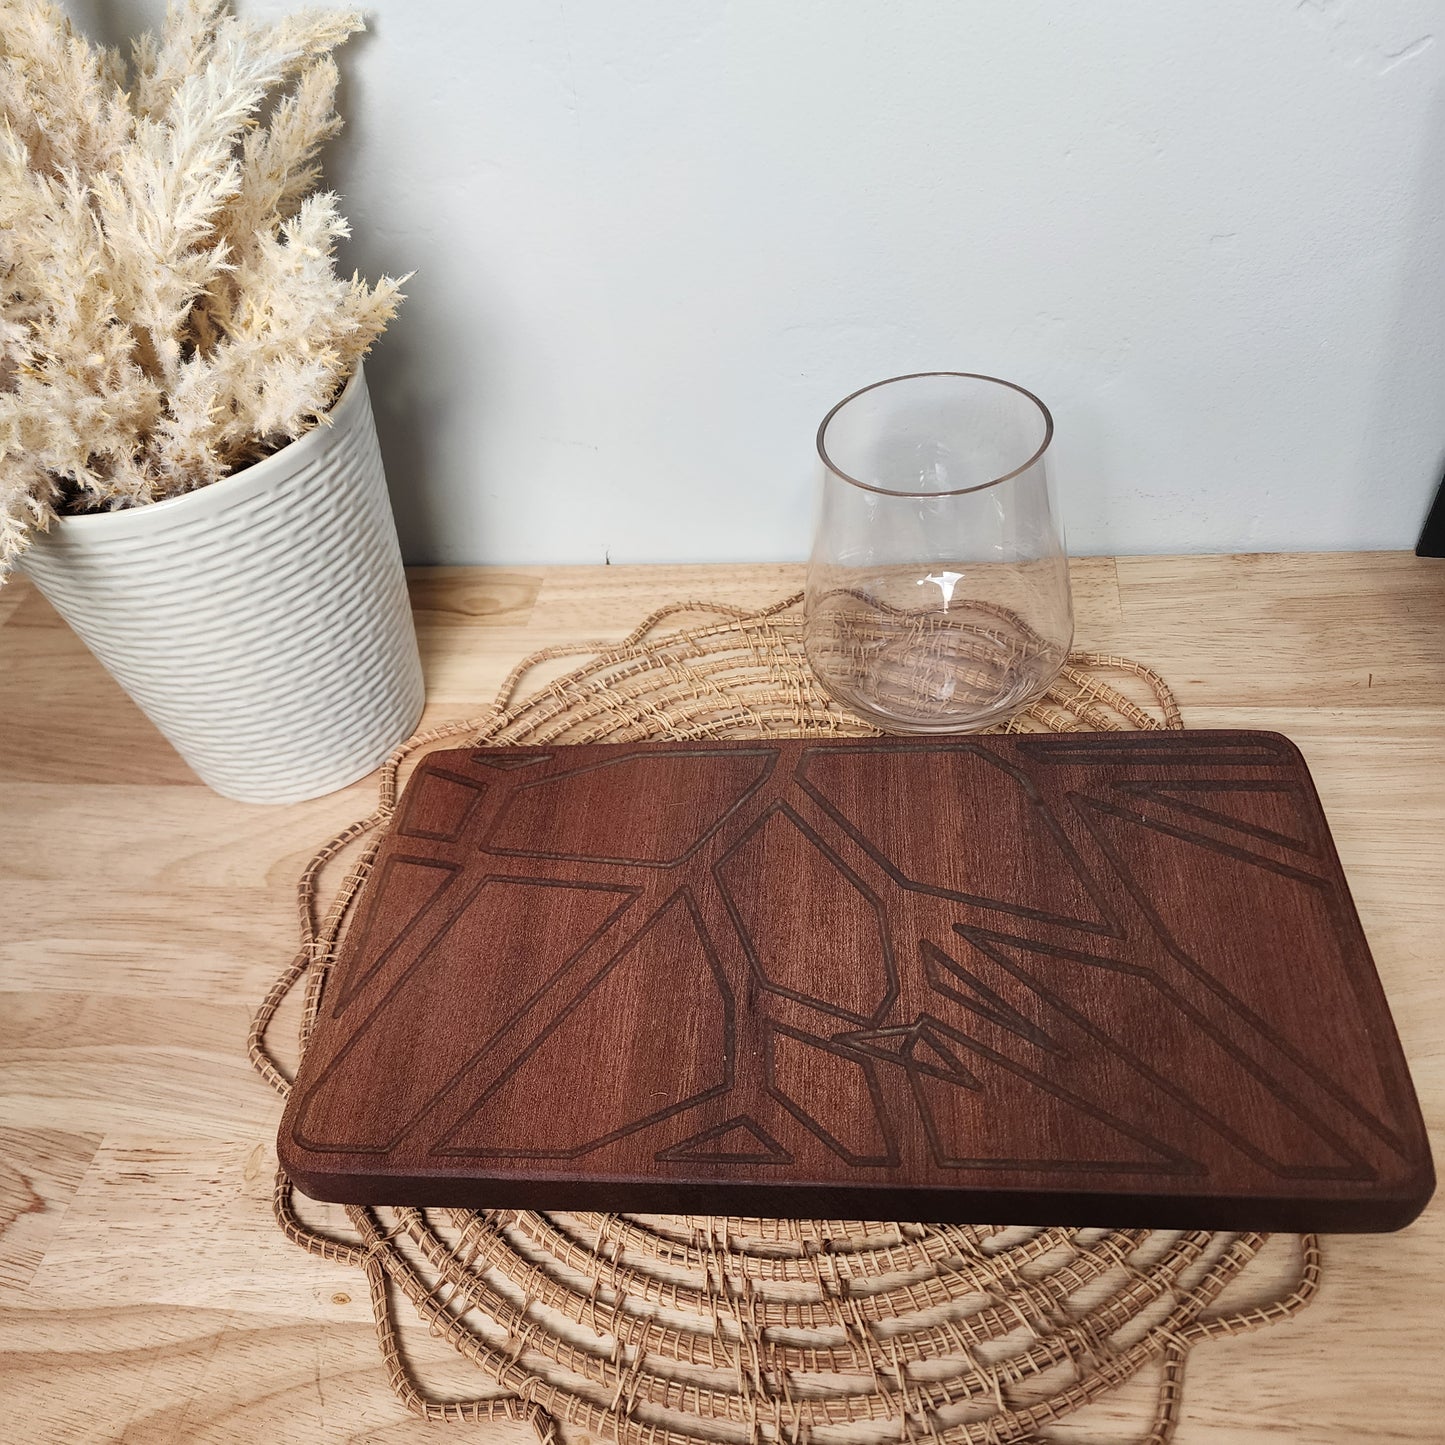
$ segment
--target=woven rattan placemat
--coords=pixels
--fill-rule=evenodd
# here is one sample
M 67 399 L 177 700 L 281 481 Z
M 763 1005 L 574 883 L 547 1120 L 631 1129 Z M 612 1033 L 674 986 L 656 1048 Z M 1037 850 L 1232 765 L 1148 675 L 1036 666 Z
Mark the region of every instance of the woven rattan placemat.
M 933 1440 L 950 1445 L 993 1445 L 1050 1439 L 1049 1428 L 1150 1370 L 1157 1384 L 1135 1437 L 1161 1443 L 1174 1434 L 1186 1357 L 1194 1343 L 1284 1320 L 1309 1302 L 1320 1279 L 1317 1238 L 1291 1240 L 1299 1261 L 1288 1285 L 1261 1299 L 1251 1271 L 1269 1236 L 1202 1232 L 957 1226 L 729 1218 L 346 1207 L 346 1237 L 302 1221 L 287 1177 L 277 1174 L 274 1212 L 287 1237 L 310 1252 L 366 1272 L 388 1379 L 406 1407 L 432 1421 L 530 1421 L 544 1440 L 571 1427 L 634 1445 L 694 1445 L 698 1442 Z M 267 1033 L 284 1001 L 305 981 L 299 1044 L 303 1051 L 350 912 L 394 809 L 408 759 L 445 740 L 505 745 L 871 733 L 820 693 L 802 656 L 798 597 L 759 612 L 690 602 L 656 612 L 619 644 L 550 648 L 521 662 L 486 715 L 418 735 L 384 766 L 377 809 L 327 842 L 305 868 L 299 887 L 302 947 L 257 1011 L 249 1043 L 253 1065 L 284 1096 L 290 1075 L 272 1053 Z M 1180 728 L 1180 713 L 1167 684 L 1148 667 L 1116 656 L 1075 653 L 1048 695 L 998 731 Z M 438 1401 L 412 1376 L 398 1324 L 399 1297 L 478 1370 L 475 1398 Z

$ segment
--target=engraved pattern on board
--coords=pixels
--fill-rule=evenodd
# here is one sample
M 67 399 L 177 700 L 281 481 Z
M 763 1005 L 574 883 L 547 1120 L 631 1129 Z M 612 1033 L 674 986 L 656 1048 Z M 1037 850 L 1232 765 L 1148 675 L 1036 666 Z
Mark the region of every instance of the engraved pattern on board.
M 604 1172 L 634 1162 L 658 1177 L 825 1177 L 837 1169 L 874 1179 L 1171 1177 L 1207 1193 L 1220 1159 L 1261 1179 L 1369 1184 L 1409 1155 L 1397 1106 L 1402 1082 L 1374 1063 L 1343 1084 L 1330 1063 L 1342 1036 L 1385 1009 L 1302 759 L 1266 734 L 1092 735 L 909 742 L 784 742 L 435 754 L 417 771 L 377 875 L 399 895 L 382 922 L 364 905 L 326 1010 L 344 1041 L 321 1029 L 324 1063 L 297 1100 L 297 1142 L 336 1154 L 400 1151 L 438 1167 L 591 1159 Z M 330 1100 L 361 1087 L 407 1047 L 393 1002 L 402 985 L 466 1015 L 466 1028 L 438 1029 L 425 1087 L 399 1084 L 371 1138 L 339 1138 Z M 1281 970 L 1266 965 L 1304 929 L 1311 942 L 1308 1009 L 1280 1007 Z M 597 1043 L 626 1031 L 641 1006 L 656 1007 L 645 1042 L 612 1052 Z M 1230 928 L 1230 908 L 1248 913 L 1250 933 Z M 1205 907 L 1181 883 L 1208 880 Z M 1228 1089 L 1197 1086 L 1228 1075 Z

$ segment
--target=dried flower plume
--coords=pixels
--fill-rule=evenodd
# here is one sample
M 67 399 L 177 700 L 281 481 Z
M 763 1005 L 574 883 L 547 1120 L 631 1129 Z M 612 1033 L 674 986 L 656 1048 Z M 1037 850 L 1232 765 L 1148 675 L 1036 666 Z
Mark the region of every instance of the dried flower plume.
M 355 13 L 302 12 L 270 26 L 242 22 L 224 0 L 172 2 L 160 35 L 136 39 L 129 57 L 90 45 L 52 0 L 0 0 L 0 580 L 31 537 L 60 513 L 126 507 L 166 498 L 206 485 L 271 452 L 322 420 L 341 386 L 396 312 L 400 282 L 385 277 L 375 286 L 335 274 L 334 245 L 349 232 L 332 193 L 317 192 L 319 149 L 341 126 L 334 105 L 338 74 L 330 52 L 363 25 Z

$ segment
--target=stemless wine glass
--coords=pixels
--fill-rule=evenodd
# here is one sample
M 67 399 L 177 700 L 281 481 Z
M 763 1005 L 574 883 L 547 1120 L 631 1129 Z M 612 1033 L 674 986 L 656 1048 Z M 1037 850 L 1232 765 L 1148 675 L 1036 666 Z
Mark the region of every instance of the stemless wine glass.
M 892 378 L 854 392 L 827 413 L 817 435 L 823 470 L 822 504 L 807 579 L 804 649 L 817 679 L 843 706 L 890 732 L 923 733 L 975 731 L 1007 717 L 1044 693 L 1066 660 L 1073 629 L 1067 558 L 1044 463 L 1054 424 L 1040 399 L 1013 383 L 972 373 L 934 372 Z

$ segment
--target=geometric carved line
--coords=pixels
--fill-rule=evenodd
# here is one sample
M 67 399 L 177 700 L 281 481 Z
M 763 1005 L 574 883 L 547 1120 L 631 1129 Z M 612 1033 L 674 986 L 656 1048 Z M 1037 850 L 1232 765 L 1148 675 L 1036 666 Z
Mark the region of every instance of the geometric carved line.
M 1169 743 L 1167 733 L 1157 739 L 1146 733 L 1097 733 L 1082 735 L 1020 737 L 1015 748 L 1040 763 L 1099 764 L 1111 766 L 1170 764 L 1214 767 L 1224 765 L 1277 766 L 1290 760 L 1289 750 L 1261 739 L 1242 744 L 1235 736 L 1209 745 L 1196 735 L 1191 741 L 1191 749 Z
M 1020 743 L 1020 749 L 1031 754 L 1031 761 L 1069 765 L 1098 764 L 1109 766 L 1128 766 L 1153 767 L 1165 765 L 1183 767 L 1279 767 L 1280 759 L 1266 755 L 1240 751 L 1211 753 L 1206 751 L 1188 752 L 1178 749 L 1160 749 L 1152 752 L 1140 751 L 1121 757 L 1097 756 L 1080 752 L 1060 752 L 1044 755 Z
M 881 1091 L 869 1060 L 833 1041 L 805 1033 L 774 1021 L 769 1021 L 765 1035 L 764 1054 L 767 1093 L 801 1124 L 846 1162 L 856 1167 L 897 1166 L 901 1157 L 891 1130 Z M 790 1038 L 802 1045 L 835 1056 L 857 1071 L 864 1080 L 884 1150 L 880 1153 L 861 1153 L 851 1149 L 801 1103 L 784 1090 L 778 1080 L 775 1037 L 779 1035 Z
M 1082 793 L 1072 792 L 1068 794 L 1071 804 L 1081 813 L 1086 808 L 1203 848 L 1319 888 L 1329 889 L 1330 879 L 1277 861 L 1267 856 L 1140 813 Z
M 1322 1088 L 1403 1159 L 1410 1155 L 1400 1134 L 1347 1094 L 1333 1079 L 1327 1077 L 1320 1081 Z M 1353 940 L 1358 948 L 1368 954 L 1368 947 L 1358 915 L 1348 894 L 1333 889 L 1325 894 L 1326 908 L 1340 937 Z M 1376 997 L 1371 997 L 1370 982 L 1383 994 L 1378 975 L 1371 967 L 1369 980 L 1352 970 L 1347 981 L 1362 1010 L 1372 1010 L 1381 1007 Z M 1389 1061 L 1393 1069 L 1404 1069 L 1404 1087 L 1407 1097 L 1413 1088 L 1403 1057 L 1397 1050 Z M 1282 1050 L 1303 1069 L 1310 1071 L 1308 1061 L 1298 1058 L 1296 1052 L 1287 1043 Z M 1386 1017 L 1391 1018 L 1388 1002 L 1383 1002 Z M 1395 1073 L 1395 1087 L 1400 1088 L 1400 1073 Z
M 955 924 L 955 931 L 1038 995 L 1044 1002 L 1089 1035 L 1100 1046 L 1215 1131 L 1262 1168 L 1282 1178 L 1361 1180 L 1376 1176 L 1354 1150 L 1256 1062 L 1156 972 L 1138 966 L 1040 942 Z M 1340 1166 L 1285 1164 L 1272 1157 L 1170 1078 L 1118 1043 L 1090 1019 L 1006 954 L 1006 947 L 1045 958 L 1054 956 L 1147 979 L 1162 997 L 1270 1091 L 1347 1163 Z
M 980 1083 L 966 1081 L 967 1068 L 960 1063 L 951 1077 L 930 1068 L 920 1069 L 912 1055 L 902 1054 L 893 1060 L 906 1068 L 916 1105 L 936 1162 L 944 1168 L 1013 1168 L 1033 1170 L 1061 1169 L 1076 1172 L 1126 1172 L 1197 1176 L 1208 1172 L 1198 1162 L 1092 1101 L 931 1015 L 922 1014 L 911 1027 L 930 1039 L 934 1049 L 955 1058 L 947 1043 L 958 1044 L 1141 1147 L 1156 1157 L 1150 1160 L 1097 1160 L 1051 1157 L 1040 1159 L 980 1159 L 954 1155 L 938 1131 L 919 1075 L 941 1077 L 955 1086 L 978 1089 Z
M 923 1013 L 910 1025 L 834 1037 L 840 1045 L 898 1065 L 906 1069 L 918 1112 L 936 1162 L 944 1167 L 963 1168 L 997 1167 L 1031 1169 L 1060 1168 L 1077 1172 L 1117 1171 L 1172 1174 L 1198 1174 L 1204 1171 L 1193 1161 L 1065 1088 L 1051 1085 L 1040 1075 L 994 1051 L 933 1016 Z M 920 1079 L 931 1078 L 978 1092 L 983 1088 L 980 1080 L 957 1056 L 954 1045 L 960 1045 L 995 1063 L 1160 1157 L 1149 1161 L 1042 1159 L 984 1159 L 953 1155 L 939 1131 Z
M 320 1149 L 341 1148 L 357 1154 L 386 1153 L 417 1126 L 421 1120 L 439 1106 L 465 1075 L 539 998 L 559 981 L 636 902 L 642 891 L 636 887 L 565 880 L 488 874 L 457 898 L 444 916 L 425 915 L 433 933 L 412 961 L 394 977 L 386 991 L 309 1086 L 300 1100 L 293 1136 L 303 1148 Z M 390 1139 L 378 1145 L 319 1143 L 306 1133 L 307 1102 L 339 1070 L 389 1004 L 445 940 L 454 925 L 487 886 L 506 883 L 526 887 L 561 888 L 620 895 L 622 900 L 603 917 L 589 935 L 533 989 L 451 1075 L 424 1105 L 408 1118 Z M 387 951 L 388 957 L 403 939 L 399 938 Z
M 1269 794 L 1296 799 L 1302 794 L 1296 786 L 1269 781 L 1226 778 L 1214 780 L 1174 780 L 1167 785 L 1132 782 L 1116 784 L 1115 791 L 1156 802 L 1168 808 L 1309 856 L 1315 852 L 1312 842 L 1230 814 L 1177 795 L 1197 793 L 1216 795 L 1220 793 Z
M 1071 869 L 1108 926 L 1103 928 L 1080 920 L 1064 920 L 1073 926 L 1119 938 L 1124 937 L 1124 930 L 1066 832 L 1041 793 L 1035 780 L 1023 769 L 984 749 L 976 749 L 977 754 L 985 761 L 1012 778 L 1029 801 Z
M 333 982 L 334 998 L 330 999 L 333 1017 L 341 1016 L 354 998 L 406 940 L 428 908 L 453 882 L 460 869 L 460 864 L 423 858 L 392 854 L 372 880 L 365 915 L 356 921 L 354 939 L 348 941 L 348 952 L 354 963 Z M 411 914 L 396 930 L 392 938 L 362 970 L 356 965 L 366 956 L 377 922 L 377 913 L 388 882 L 404 869 L 412 869 L 437 873 L 425 895 L 412 899 Z M 395 926 L 393 915 L 388 921 Z
M 1069 795 L 1076 811 L 1171 957 L 1221 999 L 1229 1008 L 1384 1142 L 1405 1158 L 1404 1144 L 1399 1135 L 1332 1078 L 1319 1069 L 1213 973 L 1201 966 L 1173 937 L 1157 910 L 1114 846 L 1103 835 L 1090 809 L 1136 823 L 1138 818 L 1080 794 Z M 1245 850 L 1232 848 L 1183 830 L 1158 825 L 1156 830 L 1237 858 L 1320 888 L 1330 910 L 1338 915 L 1340 904 L 1330 880 L 1296 870 Z M 1341 1141 L 1338 1147 L 1349 1157 L 1357 1157 Z M 1322 1133 L 1333 1143 L 1336 1137 L 1319 1125 Z
M 735 1115 L 728 1119 L 657 1152 L 655 1157 L 658 1162 L 719 1163 L 793 1163 L 793 1156 L 753 1119 L 746 1115 Z
M 394 827 L 397 835 L 452 843 L 459 838 L 487 790 L 487 785 L 459 774 L 430 765 L 405 792 L 405 811 Z M 438 808 L 444 803 L 448 804 L 445 811 L 450 817 L 450 826 L 423 828 L 415 820 L 430 808 Z
M 559 1013 L 495 1079 L 430 1151 L 438 1156 L 572 1159 L 648 1128 L 726 1093 L 734 1083 L 735 1033 L 734 1000 L 724 972 L 709 939 L 699 910 L 690 890 L 684 887 L 672 894 L 647 921 L 583 987 Z M 616 969 L 633 956 L 651 932 L 679 905 L 685 909 L 719 994 L 722 1008 L 722 1038 L 719 1058 L 722 1068 L 721 1081 L 600 1135 L 567 1148 L 538 1149 L 489 1145 L 484 1147 L 449 1145 L 473 1118 L 484 1111 L 489 1101 L 520 1071 L 525 1063 L 561 1028 Z
M 624 768 L 643 769 L 657 765 L 657 756 L 641 751 L 570 769 L 536 781 L 522 783 L 512 791 L 501 813 L 494 819 L 481 846 L 488 854 L 560 862 L 571 862 L 668 869 L 688 861 L 765 784 L 776 763 L 779 752 L 775 748 L 757 747 L 726 750 L 697 748 L 668 754 L 667 761 L 720 758 L 729 761 L 756 760 L 760 766 L 756 776 L 732 798 L 716 817 L 701 822 L 701 831 L 690 837 L 676 856 L 665 858 L 647 858 L 551 848 L 504 846 L 494 840 L 505 831 L 511 813 L 538 789 L 549 789 L 594 772 Z M 692 812 L 683 815 L 683 821 L 693 822 Z
M 959 1058 L 942 1035 L 931 1028 L 932 1015 L 919 1015 L 912 1024 L 898 1025 L 834 1035 L 832 1041 L 843 1049 L 903 1067 L 910 1073 L 917 1073 L 976 1090 L 982 1090 L 981 1080 Z
M 1074 918 L 1030 906 L 916 881 L 908 876 L 805 775 L 813 750 L 803 752 L 794 775 L 797 786 L 902 889 L 960 903 L 1101 936 L 1118 938 L 1123 936 L 1120 926 L 1065 833 L 1027 775 L 978 748 L 960 744 L 953 750 L 973 754 L 1019 780 L 1044 826 L 1105 921 Z M 879 748 L 879 752 L 909 751 Z
M 899 979 L 885 908 L 876 894 L 787 803 L 773 802 L 713 864 L 712 873 L 754 976 L 764 990 L 810 1006 L 859 1026 L 885 1016 L 899 994 Z M 753 901 L 749 893 L 738 894 L 736 885 L 729 885 L 727 874 L 730 862 L 777 818 L 785 819 L 810 846 L 812 856 L 824 861 L 840 880 L 826 886 L 839 910 L 854 895 L 870 908 L 877 933 L 877 955 L 869 951 L 861 958 L 845 961 L 851 966 L 849 976 L 856 979 L 876 964 L 881 970 L 881 995 L 868 1014 L 858 1013 L 835 1001 L 786 985 L 768 973 L 742 910 Z M 744 883 L 761 875 L 756 870 L 744 874 Z M 815 970 L 816 977 L 826 977 L 826 970 Z M 778 886 L 773 878 L 764 883 Z M 841 891 L 851 885 L 851 894 Z
M 471 755 L 471 762 L 499 771 L 514 771 L 550 761 L 553 755 L 549 753 L 534 753 L 517 756 L 507 756 L 492 750 L 479 750 Z
M 934 990 L 950 998 L 963 1007 L 1049 1052 L 1062 1055 L 1066 1051 L 1042 1029 L 1018 1011 L 974 974 L 927 938 L 919 940 L 928 981 Z

